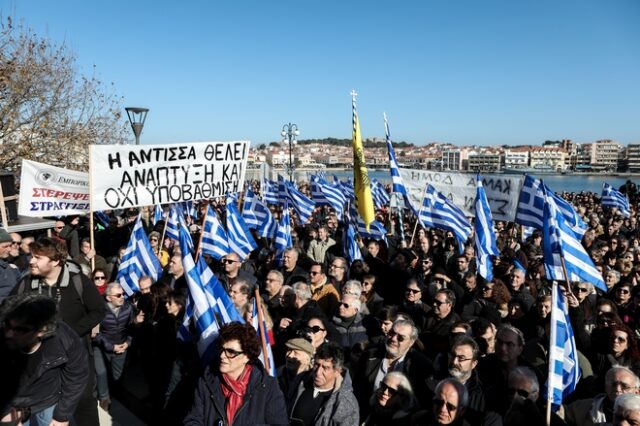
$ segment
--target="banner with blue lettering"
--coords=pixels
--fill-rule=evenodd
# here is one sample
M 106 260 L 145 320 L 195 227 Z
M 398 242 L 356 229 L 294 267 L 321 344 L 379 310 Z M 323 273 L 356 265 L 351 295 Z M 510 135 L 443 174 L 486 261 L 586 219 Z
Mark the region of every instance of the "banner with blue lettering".
M 89 173 L 81 172 L 62 168 L 23 159 L 22 164 L 18 210 L 18 214 L 22 216 L 35 217 L 62 216 L 84 214 L 90 212 Z
M 218 197 L 229 193 L 242 191 L 245 176 L 249 145 L 249 141 L 234 141 L 232 142 L 207 142 L 165 145 L 90 145 L 91 199 L 93 210 L 103 210 L 191 201 Z

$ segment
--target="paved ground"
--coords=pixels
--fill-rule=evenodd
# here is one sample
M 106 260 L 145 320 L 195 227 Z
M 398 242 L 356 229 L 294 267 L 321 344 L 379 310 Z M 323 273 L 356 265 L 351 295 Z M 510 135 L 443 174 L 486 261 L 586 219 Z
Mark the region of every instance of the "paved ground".
M 142 421 L 126 408 L 126 407 L 116 400 L 113 400 L 111 406 L 110 412 L 108 413 L 99 407 L 98 408 L 101 426 L 144 426 L 147 424 Z

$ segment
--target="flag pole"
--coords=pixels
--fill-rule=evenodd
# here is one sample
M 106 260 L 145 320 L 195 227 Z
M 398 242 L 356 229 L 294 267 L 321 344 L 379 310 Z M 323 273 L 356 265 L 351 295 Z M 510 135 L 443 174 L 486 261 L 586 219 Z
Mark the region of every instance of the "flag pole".
M 415 223 L 409 247 L 413 247 L 413 246 L 415 235 L 417 231 L 417 227 L 420 222 L 420 220 L 419 215 L 422 209 L 422 204 L 424 200 L 426 192 L 427 192 L 427 185 L 425 185 L 421 201 L 420 209 L 416 218 L 416 223 Z
M 204 229 L 206 222 L 206 220 L 210 206 L 209 205 L 207 201 L 207 206 L 204 216 L 203 214 L 202 224 L 200 228 L 200 232 L 198 244 L 198 248 L 196 252 L 195 260 L 193 261 L 197 262 L 199 257 L 200 253 L 202 250 L 201 246 L 202 244 L 204 233 Z
M 169 219 L 169 215 L 167 215 L 167 217 L 163 219 L 165 223 L 164 224 L 163 231 L 159 245 L 157 255 L 159 256 L 163 248 L 164 242 L 165 237 Z M 163 216 L 164 218 L 164 213 Z
M 269 359 L 268 360 L 267 343 L 265 337 L 267 332 L 265 329 L 263 319 L 264 321 L 262 310 L 262 303 L 258 288 L 256 286 L 255 293 L 255 297 L 259 326 L 260 338 L 264 360 L 264 366 L 266 371 L 268 375 L 271 375 Z M 255 311 L 253 314 L 256 315 Z
M 90 144 L 89 146 L 89 193 L 90 191 L 89 197 L 90 203 L 89 201 L 90 212 L 89 210 L 90 232 L 90 244 L 91 248 L 95 253 L 95 249 L 94 240 L 95 242 L 94 233 L 94 221 L 93 208 L 91 200 L 93 199 L 92 186 L 91 169 L 92 163 L 91 159 L 92 157 L 91 153 L 92 149 Z M 91 260 L 91 271 L 93 272 L 95 269 L 95 254 Z

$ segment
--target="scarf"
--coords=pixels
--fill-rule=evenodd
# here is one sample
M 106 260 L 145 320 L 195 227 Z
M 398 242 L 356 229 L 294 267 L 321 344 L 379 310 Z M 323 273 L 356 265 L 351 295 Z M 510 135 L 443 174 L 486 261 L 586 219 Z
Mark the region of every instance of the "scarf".
M 252 365 L 246 364 L 243 371 L 236 381 L 226 374 L 222 374 L 221 388 L 226 401 L 226 412 L 229 425 L 232 425 L 235 415 L 242 404 L 251 375 Z

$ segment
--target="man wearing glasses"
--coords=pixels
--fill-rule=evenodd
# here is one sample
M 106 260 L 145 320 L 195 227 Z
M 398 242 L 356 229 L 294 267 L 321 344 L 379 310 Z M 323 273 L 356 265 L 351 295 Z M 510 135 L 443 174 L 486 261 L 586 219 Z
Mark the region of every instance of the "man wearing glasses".
M 442 426 L 451 425 L 465 425 L 469 424 L 465 420 L 465 415 L 468 402 L 468 394 L 466 388 L 459 382 L 455 379 L 445 379 L 438 383 L 435 389 L 435 394 L 431 403 L 431 409 L 425 412 L 419 413 L 414 419 L 415 424 L 426 424 Z M 429 419 L 430 415 L 433 418 Z
M 327 317 L 331 318 L 338 306 L 340 295 L 334 284 L 329 283 L 322 264 L 318 263 L 314 263 L 310 268 L 309 277 L 312 300 L 316 301 L 319 307 Z
M 232 286 L 237 280 L 241 280 L 247 282 L 251 288 L 255 288 L 257 284 L 255 276 L 241 269 L 242 265 L 242 262 L 239 256 L 235 253 L 231 253 L 226 255 L 221 259 L 222 271 L 218 273 L 217 278 L 221 282 L 228 293 L 230 292 Z
M 20 271 L 18 267 L 12 263 L 9 263 L 10 252 L 14 246 L 12 237 L 3 229 L 0 228 L 0 304 L 6 298 L 18 282 L 20 278 Z
M 123 288 L 117 283 L 109 283 L 105 292 L 105 316 L 100 324 L 99 331 L 95 338 L 94 354 L 97 382 L 97 390 L 100 407 L 108 411 L 111 403 L 109 391 L 109 377 L 117 384 L 123 372 L 127 351 L 131 343 L 132 337 L 130 333 L 131 327 L 135 322 L 135 309 L 129 302 L 125 301 Z
M 361 418 L 366 418 L 370 409 L 369 399 L 378 387 L 388 372 L 395 371 L 405 374 L 411 383 L 414 393 L 423 407 L 426 408 L 427 398 L 430 393 L 427 387 L 425 378 L 433 375 L 433 369 L 431 361 L 419 351 L 413 347 L 418 338 L 418 330 L 412 320 L 397 319 L 393 324 L 392 328 L 387 335 L 385 345 L 371 348 L 361 356 L 359 364 L 355 369 L 354 382 L 354 390 L 359 402 Z
M 105 308 L 101 296 L 93 283 L 83 274 L 78 266 L 72 262 L 66 263 L 67 253 L 66 246 L 62 243 L 49 238 L 43 238 L 31 244 L 32 258 L 30 264 L 30 274 L 23 278 L 11 293 L 18 294 L 29 292 L 35 292 L 51 297 L 57 305 L 60 317 L 67 324 L 82 338 L 89 354 L 89 368 L 90 372 L 83 395 L 74 414 L 77 425 L 98 426 L 99 422 L 96 399 L 93 394 L 95 376 L 94 371 L 94 362 L 91 349 L 91 330 L 101 322 L 104 316 Z

